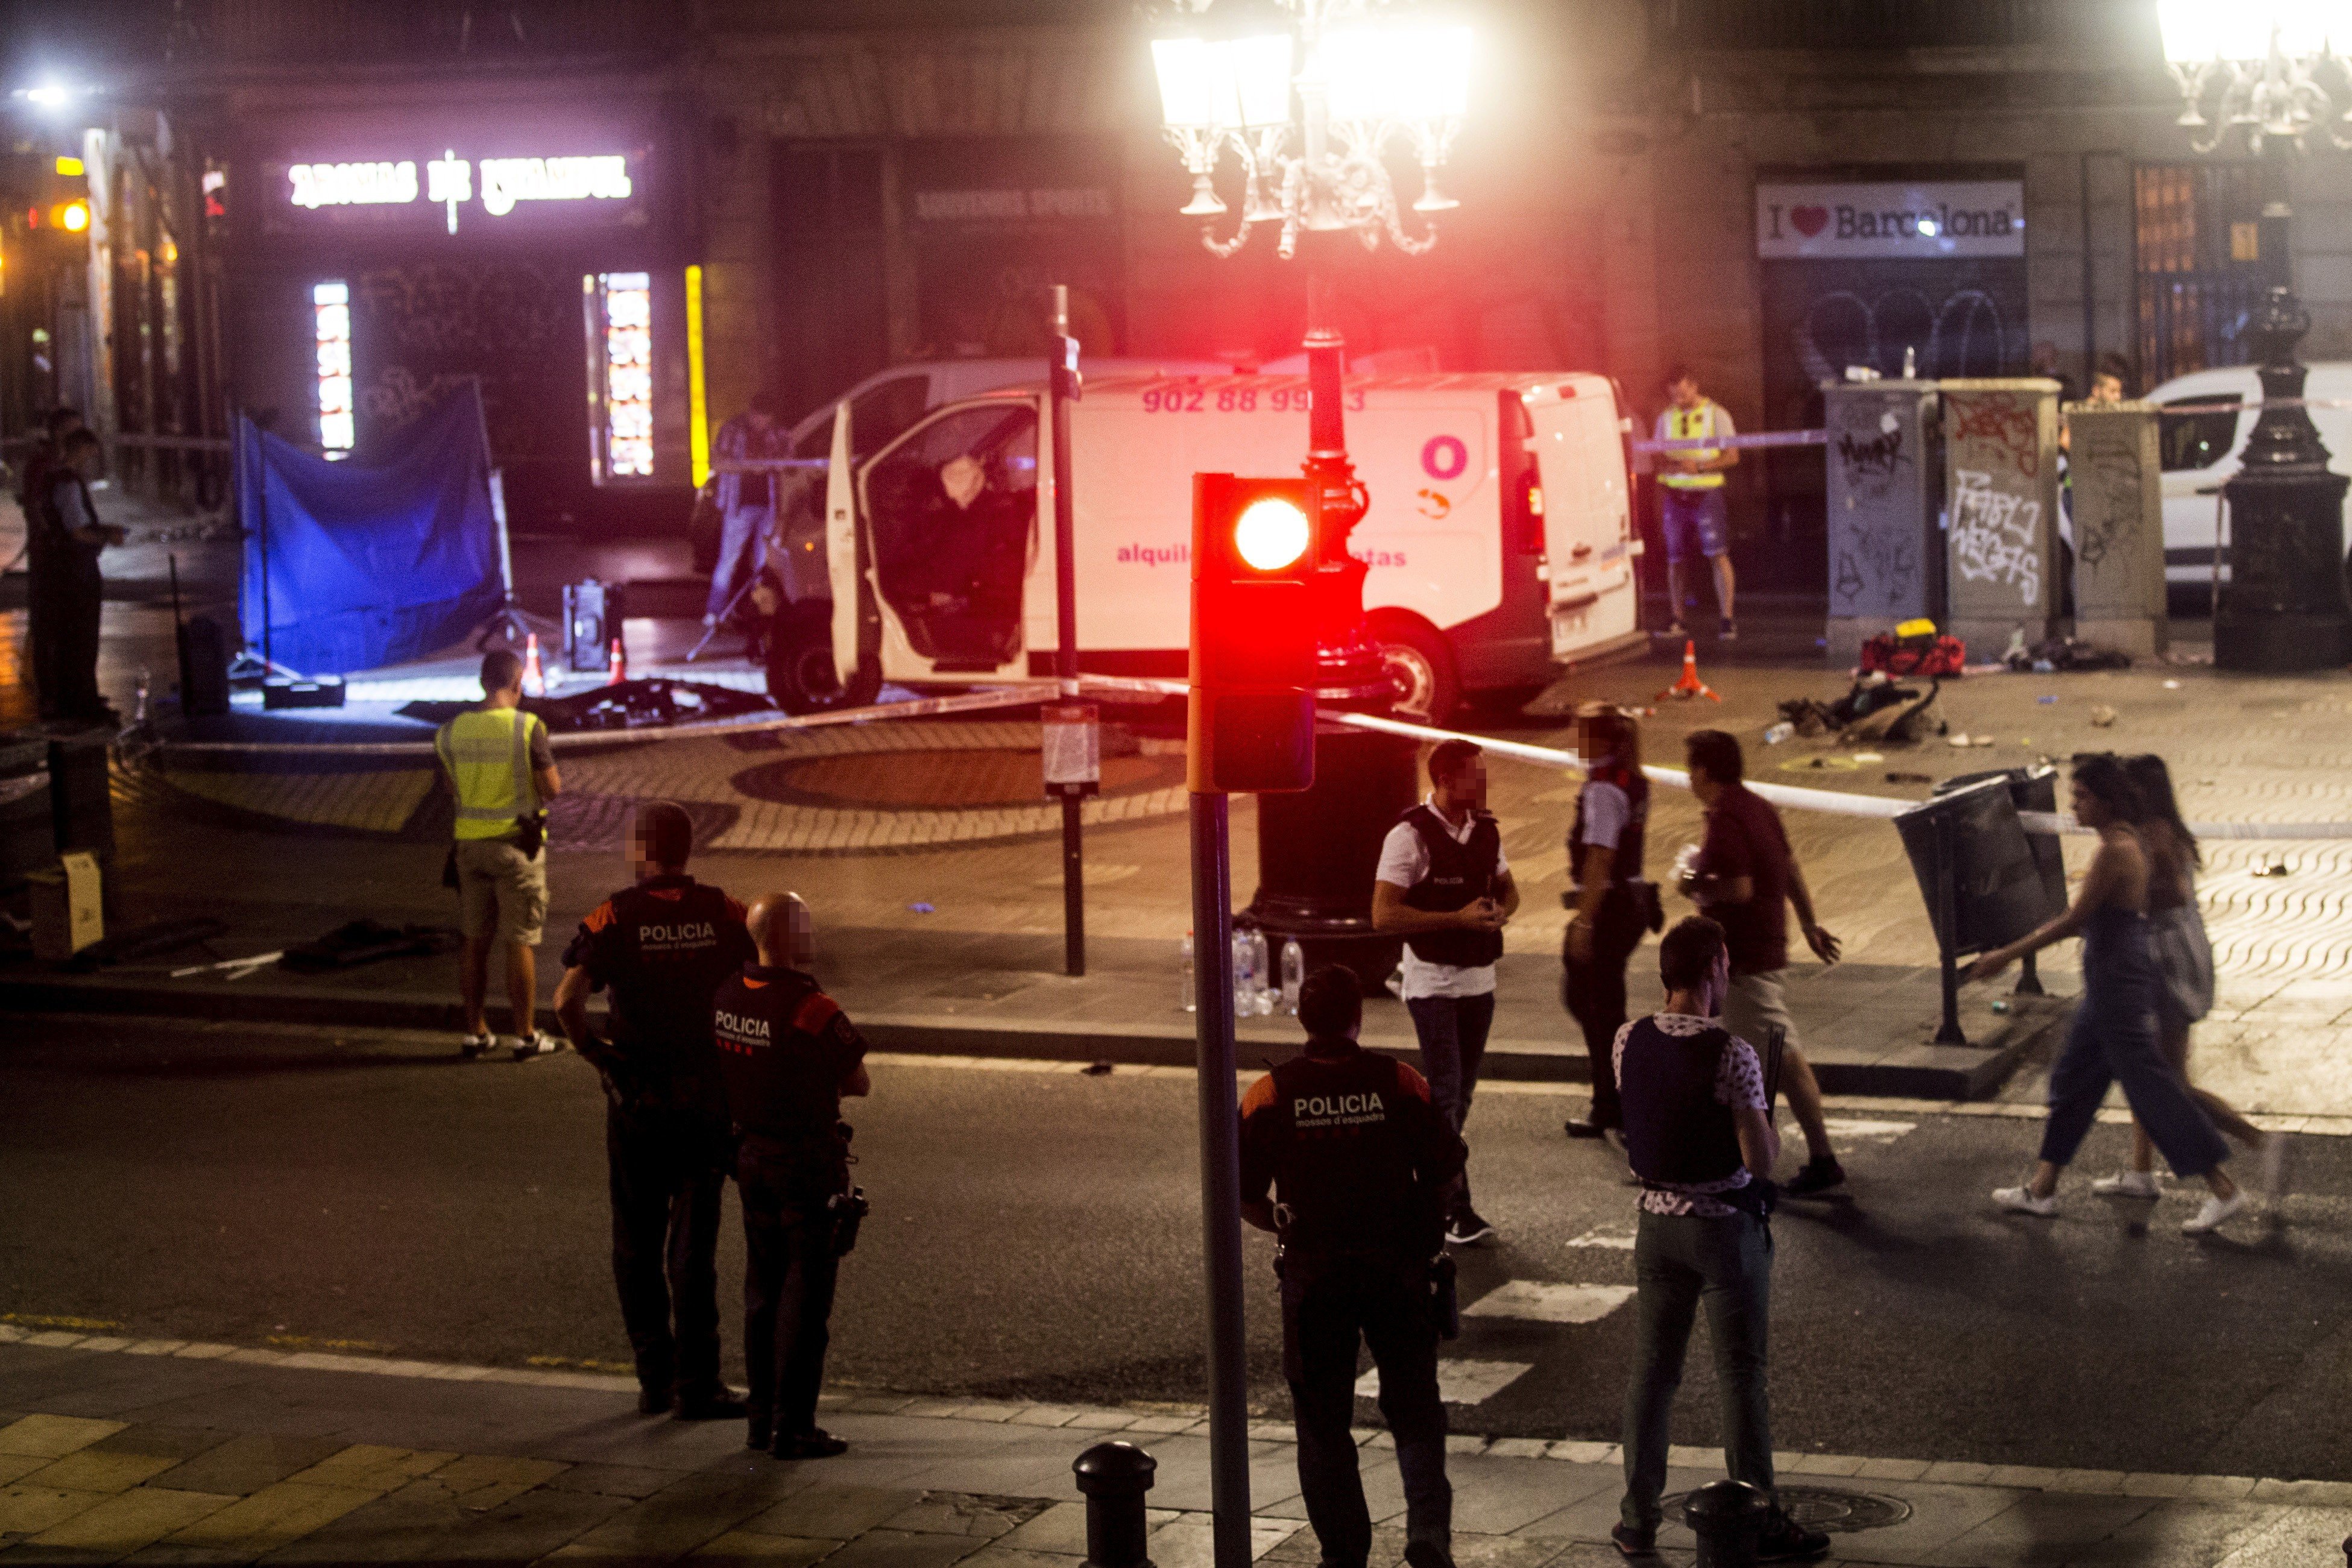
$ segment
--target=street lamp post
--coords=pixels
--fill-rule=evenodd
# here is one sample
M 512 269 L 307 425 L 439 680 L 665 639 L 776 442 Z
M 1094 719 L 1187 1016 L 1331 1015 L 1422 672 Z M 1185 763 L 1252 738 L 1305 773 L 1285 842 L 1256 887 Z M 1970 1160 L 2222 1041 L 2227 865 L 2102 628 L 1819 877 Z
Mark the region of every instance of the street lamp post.
M 2231 513 L 2230 581 L 2215 614 L 2215 666 L 2237 671 L 2285 672 L 2338 667 L 2352 657 L 2352 611 L 2345 598 L 2344 476 L 2329 472 L 2327 452 L 2301 402 L 2306 371 L 2294 352 L 2310 322 L 2293 293 L 2289 242 L 2291 212 L 2284 202 L 2265 206 L 2256 236 L 2268 287 L 2249 334 L 2259 362 L 2263 407 L 2247 444 L 2239 473 L 2224 485 Z M 2352 22 L 2339 7 L 2300 0 L 2159 0 L 2165 54 L 2185 105 L 2178 121 L 2200 153 L 2212 152 L 2239 132 L 2253 154 L 2310 152 L 2315 143 L 2352 150 L 2335 96 L 2322 84 L 2326 68 L 2352 82 Z
M 1331 317 L 1327 283 L 1315 268 L 1316 246 L 1350 235 L 1369 251 L 1386 242 L 1412 256 L 1434 245 L 1433 216 L 1459 205 L 1437 182 L 1467 108 L 1472 35 L 1461 26 L 1371 20 L 1368 0 L 1286 0 L 1296 30 L 1244 37 L 1164 37 L 1152 44 L 1167 135 L 1194 182 L 1181 215 L 1200 218 L 1202 245 L 1222 258 L 1242 250 L 1261 225 L 1277 229 L 1276 255 L 1290 260 L 1307 241 L 1309 435 L 1304 469 L 1316 498 L 1318 698 L 1322 707 L 1386 713 L 1395 691 L 1362 616 L 1364 565 L 1347 546 L 1369 503 L 1346 449 L 1342 376 L 1345 343 Z M 1246 915 L 1276 948 L 1297 938 L 1309 965 L 1346 962 L 1373 988 L 1395 964 L 1398 944 L 1370 929 L 1370 877 L 1381 837 L 1415 795 L 1412 742 L 1328 722 L 1318 727 L 1316 786 L 1297 794 L 1259 796 L 1259 887 Z M 1408 151 L 1422 172 L 1418 234 L 1408 229 L 1385 153 Z M 1241 206 L 1229 238 L 1216 232 L 1231 211 L 1213 181 L 1228 151 L 1242 172 Z

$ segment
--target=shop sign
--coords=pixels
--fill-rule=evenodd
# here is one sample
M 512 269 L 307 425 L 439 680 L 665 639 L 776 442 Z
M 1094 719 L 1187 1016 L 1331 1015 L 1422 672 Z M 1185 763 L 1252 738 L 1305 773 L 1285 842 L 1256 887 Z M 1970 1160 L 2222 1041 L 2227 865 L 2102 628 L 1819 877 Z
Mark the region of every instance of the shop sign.
M 441 157 L 425 161 L 425 181 L 420 190 L 417 161 L 291 163 L 286 168 L 291 204 L 313 211 L 322 206 L 400 205 L 424 201 L 445 208 L 448 233 L 457 233 L 461 209 L 479 201 L 480 209 L 490 217 L 504 217 L 521 203 L 567 203 L 628 199 L 635 193 L 625 154 L 463 159 L 448 149 Z
M 2021 181 L 1759 184 L 1756 201 L 1757 254 L 1760 258 L 1838 260 L 2021 257 L 2025 254 Z
M 1116 214 L 1110 191 L 1098 186 L 1038 187 L 1025 188 L 921 190 L 914 193 L 914 214 L 918 220 L 930 222 L 1021 221 L 1110 217 Z

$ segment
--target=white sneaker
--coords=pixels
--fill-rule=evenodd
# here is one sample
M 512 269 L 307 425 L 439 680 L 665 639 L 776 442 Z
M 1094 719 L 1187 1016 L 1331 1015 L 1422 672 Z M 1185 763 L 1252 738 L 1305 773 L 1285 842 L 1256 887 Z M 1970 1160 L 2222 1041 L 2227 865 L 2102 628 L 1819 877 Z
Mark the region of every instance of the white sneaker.
M 2242 1186 L 2226 1200 L 2215 1196 L 2208 1196 L 2197 1215 L 2182 1222 L 2183 1233 L 2199 1234 L 2213 1231 L 2229 1219 L 2245 1210 L 2250 1200 Z
M 529 1037 L 518 1037 L 512 1048 L 514 1061 L 521 1061 L 542 1055 L 556 1053 L 562 1050 L 562 1041 L 542 1029 Z
M 2103 1196 L 2123 1197 L 2153 1200 L 2160 1198 L 2162 1195 L 2161 1180 L 2152 1172 L 2126 1170 L 2108 1176 L 2097 1178 L 2091 1184 L 2094 1193 Z
M 2033 1196 L 2026 1186 L 1996 1188 L 1991 1195 L 1996 1205 L 2004 1209 L 2044 1218 L 2054 1217 L 2059 1210 L 2054 1197 L 2043 1197 Z
M 480 1033 L 466 1036 L 461 1042 L 460 1050 L 463 1059 L 468 1061 L 478 1060 L 496 1045 L 496 1037 L 487 1030 Z

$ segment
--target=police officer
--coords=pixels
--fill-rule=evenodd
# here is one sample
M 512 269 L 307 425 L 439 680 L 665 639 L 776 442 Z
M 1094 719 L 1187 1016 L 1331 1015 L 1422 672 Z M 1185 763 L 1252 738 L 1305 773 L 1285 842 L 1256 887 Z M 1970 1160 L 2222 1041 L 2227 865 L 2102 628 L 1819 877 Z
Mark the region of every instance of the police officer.
M 545 722 L 520 708 L 524 664 L 510 650 L 487 653 L 478 671 L 485 701 L 441 726 L 435 743 L 444 782 L 456 802 L 450 867 L 459 896 L 464 946 L 461 950 L 462 1056 L 476 1060 L 495 1045 L 483 1013 L 492 947 L 503 947 L 508 994 L 517 1034 L 513 1052 L 517 1061 L 558 1051 L 561 1042 L 536 1026 L 536 948 L 541 938 L 548 901 L 542 810 L 561 790 Z
M 47 573 L 50 559 L 48 499 L 50 482 L 62 460 L 63 443 L 84 425 L 79 410 L 60 406 L 50 411 L 44 423 L 44 436 L 27 451 L 17 469 L 17 499 L 26 535 L 21 557 L 28 576 L 28 632 L 39 716 L 45 720 L 61 717 L 58 635 L 46 601 L 56 592 Z
M 60 441 L 57 459 L 41 470 L 37 560 L 31 592 L 40 644 L 35 653 L 36 678 L 50 681 L 41 693 L 44 711 L 60 720 L 115 724 L 120 716 L 102 698 L 97 681 L 103 593 L 100 555 L 104 548 L 123 543 L 127 531 L 98 518 L 89 482 L 102 470 L 103 454 L 99 437 L 89 429 L 74 429 Z
M 1635 720 L 1612 704 L 1588 703 L 1578 709 L 1580 741 L 1587 769 L 1567 843 L 1575 912 L 1563 940 L 1562 1002 L 1580 1027 L 1590 1060 L 1592 1098 L 1587 1117 L 1565 1124 L 1570 1137 L 1596 1139 L 1622 1126 L 1612 1053 L 1617 1034 L 1627 1019 L 1626 967 L 1645 930 L 1664 925 L 1656 888 L 1643 878 L 1649 798 Z
M 695 1420 L 741 1416 L 746 1406 L 720 1380 L 715 1257 L 722 1194 L 731 1154 L 725 1098 L 711 1033 L 712 999 L 721 982 L 754 955 L 742 905 L 718 888 L 698 883 L 685 872 L 693 843 L 690 819 L 675 802 L 650 801 L 638 808 L 629 852 L 635 883 L 612 895 L 583 921 L 563 958 L 567 967 L 556 994 L 556 1012 L 571 1041 L 603 1074 L 609 1103 L 606 1128 L 615 1279 L 641 1388 L 640 1412 Z M 591 991 L 610 988 L 612 1040 L 598 1040 L 590 1031 L 585 1006 Z
M 809 910 L 796 894 L 763 896 L 749 912 L 749 928 L 760 952 L 758 962 L 721 986 L 714 1001 L 716 1039 L 737 1143 L 736 1172 L 743 1209 L 747 1256 L 745 1355 L 750 1385 L 747 1446 L 788 1459 L 822 1458 L 842 1454 L 849 1445 L 814 1425 L 839 1258 L 852 1244 L 862 1201 L 847 1182 L 848 1129 L 839 1118 L 841 1098 L 871 1092 L 863 1037 L 807 970 L 814 946 Z
M 1380 1376 L 1379 1404 L 1392 1435 L 1407 1506 L 1407 1562 L 1414 1568 L 1450 1568 L 1451 1489 L 1445 1476 L 1446 1420 L 1435 1373 L 1442 1317 L 1451 1317 L 1451 1262 L 1444 1255 L 1444 1205 L 1467 1152 L 1451 1121 L 1433 1102 L 1429 1086 L 1412 1068 L 1359 1047 L 1362 999 L 1355 974 L 1328 965 L 1308 975 L 1300 991 L 1298 1019 L 1309 1034 L 1302 1053 L 1255 1082 L 1241 1103 L 1241 1210 L 1246 1222 L 1277 1234 L 1286 1376 L 1292 1395 L 1301 1489 L 1327 1568 L 1365 1568 L 1372 1535 L 1351 1430 L 1359 1339 L 1368 1345 Z

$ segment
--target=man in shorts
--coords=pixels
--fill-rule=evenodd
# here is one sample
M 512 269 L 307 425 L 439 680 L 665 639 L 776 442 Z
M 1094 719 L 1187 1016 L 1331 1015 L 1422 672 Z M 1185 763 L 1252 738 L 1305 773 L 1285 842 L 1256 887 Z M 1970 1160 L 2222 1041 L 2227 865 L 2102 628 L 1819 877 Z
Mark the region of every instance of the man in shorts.
M 1662 528 L 1666 547 L 1672 609 L 1666 637 L 1679 639 L 1687 635 L 1682 618 L 1688 591 L 1687 564 L 1702 556 L 1712 565 L 1719 612 L 1718 641 L 1735 641 L 1735 575 L 1729 555 L 1729 531 L 1725 496 L 1726 472 L 1738 464 L 1738 449 L 1686 448 L 1661 453 L 1657 461 Z M 1665 388 L 1672 402 L 1657 417 L 1654 438 L 1660 441 L 1729 438 L 1737 434 L 1728 412 L 1701 393 L 1693 371 L 1679 364 L 1668 372 Z
M 442 726 L 435 740 L 443 782 L 456 799 L 452 866 L 462 913 L 461 990 L 465 1033 L 460 1054 L 473 1061 L 496 1045 L 484 1013 L 490 951 L 501 947 L 515 1034 L 512 1051 L 516 1060 L 558 1051 L 562 1042 L 535 1024 L 536 947 L 541 939 L 548 902 L 543 810 L 561 789 L 546 727 L 540 716 L 520 710 L 523 663 L 510 650 L 488 653 L 479 669 L 485 701 Z

